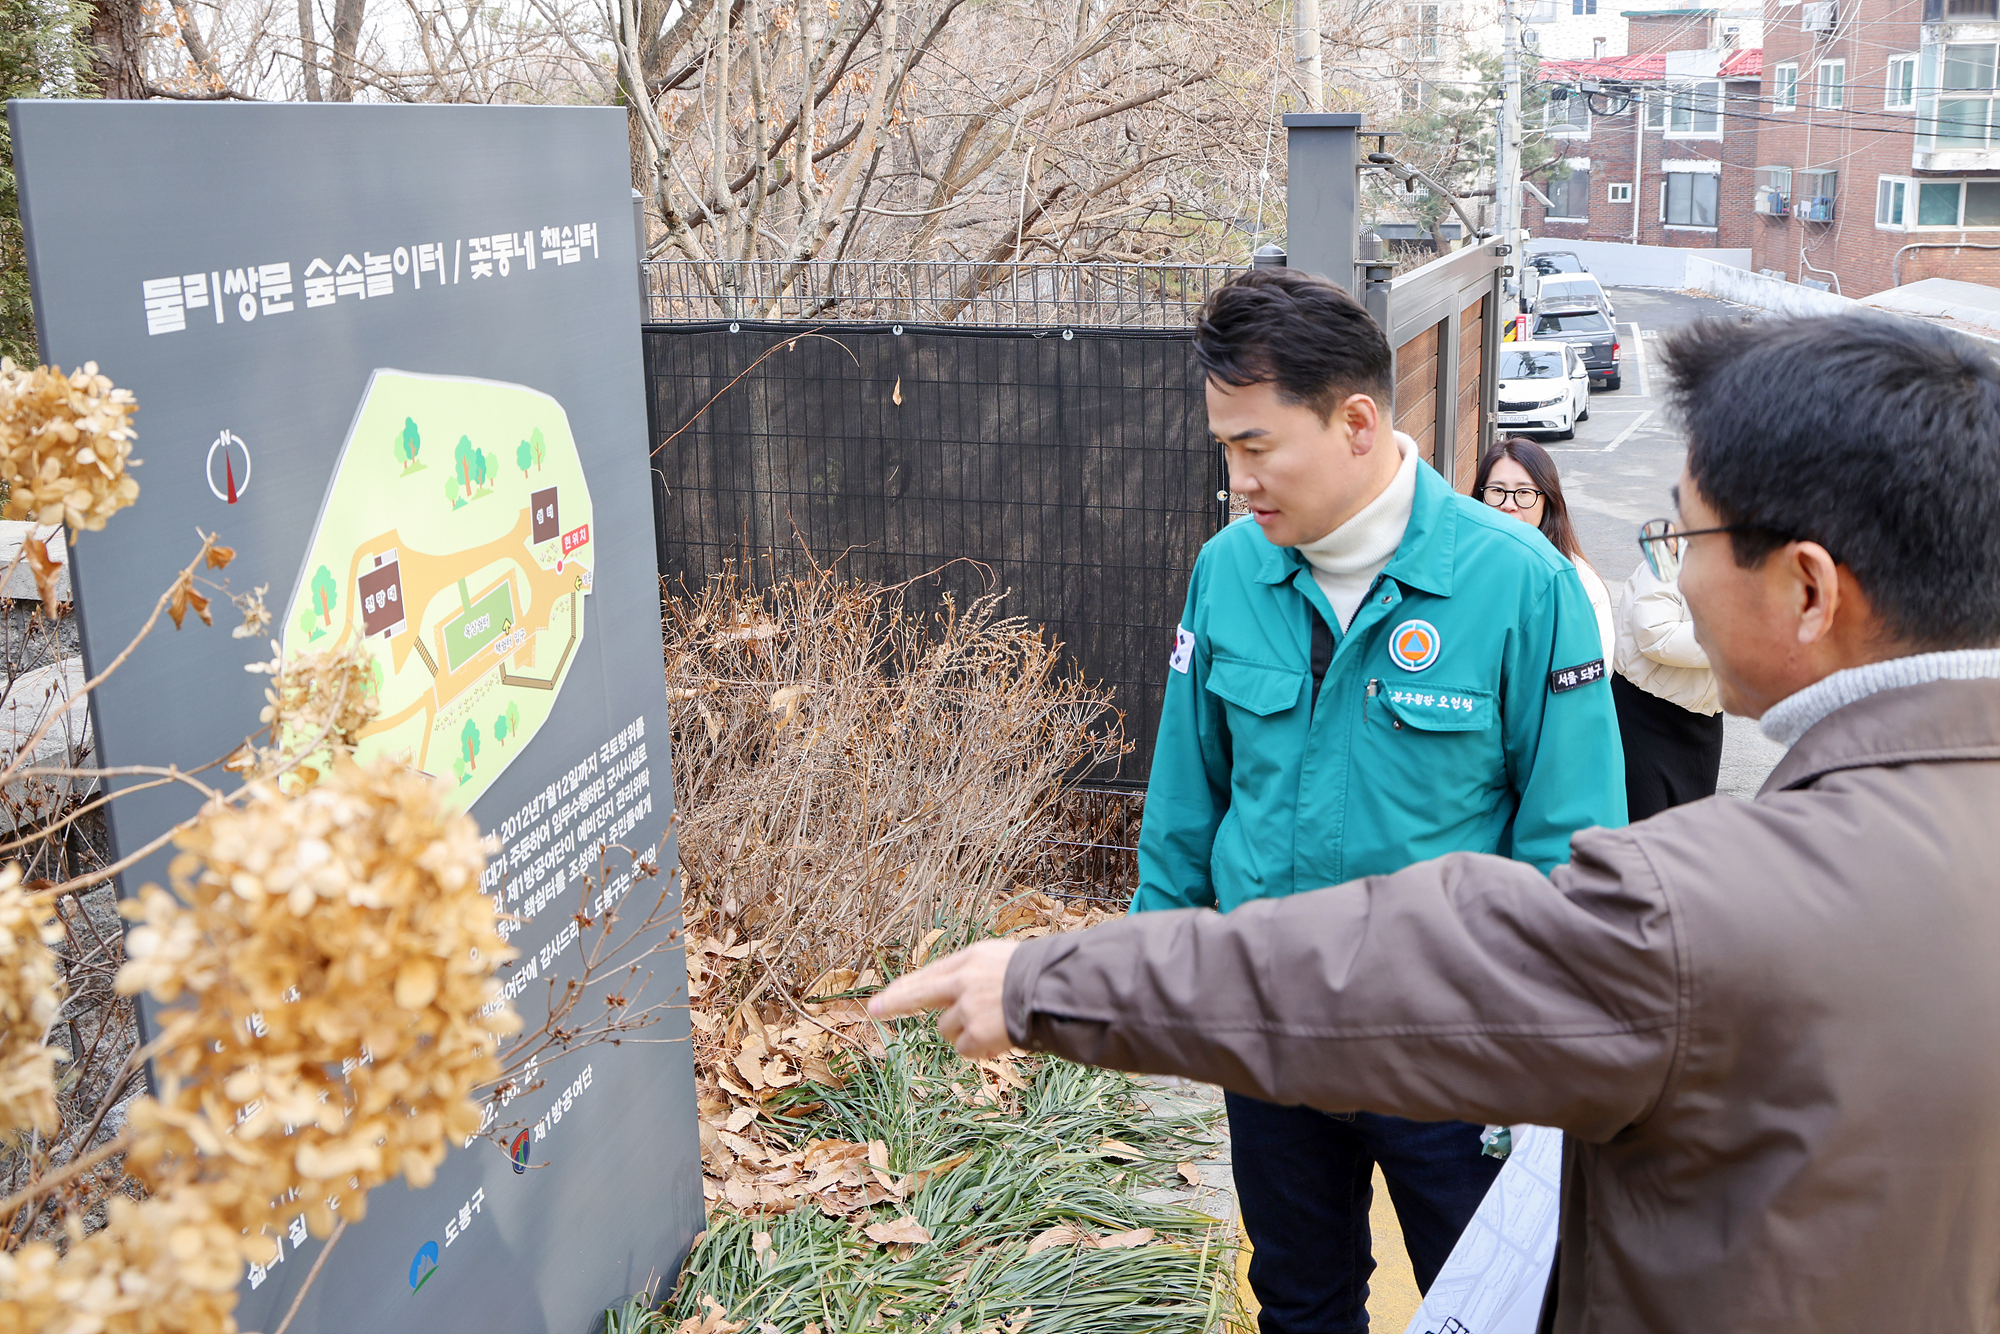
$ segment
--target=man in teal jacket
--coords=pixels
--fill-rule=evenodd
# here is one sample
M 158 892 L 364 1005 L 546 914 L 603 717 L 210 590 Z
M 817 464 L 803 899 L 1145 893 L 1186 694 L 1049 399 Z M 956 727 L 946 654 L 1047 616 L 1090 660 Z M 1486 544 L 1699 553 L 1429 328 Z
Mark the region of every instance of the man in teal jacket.
M 1196 562 L 1176 639 L 1146 800 L 1133 912 L 1204 906 L 1222 909 L 1393 871 L 1453 850 L 1503 854 L 1547 871 L 1566 859 L 1572 832 L 1626 823 L 1621 747 L 1595 617 L 1574 567 L 1533 528 L 1454 492 L 1387 421 L 1392 363 L 1383 333 L 1341 288 L 1280 268 L 1251 271 L 1210 298 L 1194 346 L 1208 377 L 1209 426 L 1228 457 L 1231 485 L 1252 511 L 1206 544 Z M 1421 1289 L 1427 1289 L 1497 1170 L 1471 1124 L 1421 1124 L 1362 1110 L 1338 1116 L 1228 1094 L 1233 1169 L 1253 1255 L 1250 1272 L 1264 1334 L 1347 1334 L 1365 1330 L 1372 1169 L 1382 1167 Z

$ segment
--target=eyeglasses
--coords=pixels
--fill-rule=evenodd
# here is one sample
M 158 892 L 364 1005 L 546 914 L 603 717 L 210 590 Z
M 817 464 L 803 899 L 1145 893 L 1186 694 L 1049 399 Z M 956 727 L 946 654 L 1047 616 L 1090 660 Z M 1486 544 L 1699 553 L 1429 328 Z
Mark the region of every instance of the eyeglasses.
M 1536 489 L 1524 487 L 1511 490 L 1500 486 L 1487 486 L 1481 490 L 1481 497 L 1488 506 L 1501 507 L 1511 495 L 1517 507 L 1524 510 L 1531 507 L 1541 499 L 1544 493 Z
M 1682 540 L 1700 535 L 1754 531 L 1767 531 L 1743 525 L 1735 525 L 1689 530 L 1679 528 L 1672 519 L 1655 519 L 1643 524 L 1637 539 L 1647 563 L 1657 577 L 1670 582 L 1677 580 L 1681 567 Z

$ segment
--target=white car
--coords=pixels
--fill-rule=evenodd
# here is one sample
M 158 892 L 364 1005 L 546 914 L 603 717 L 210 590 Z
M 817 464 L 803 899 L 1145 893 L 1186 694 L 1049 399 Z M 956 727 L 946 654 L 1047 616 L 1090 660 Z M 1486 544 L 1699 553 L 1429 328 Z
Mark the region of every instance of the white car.
M 1587 302 L 1597 307 L 1608 319 L 1617 320 L 1615 309 L 1597 278 L 1587 273 L 1562 273 L 1541 276 L 1532 301 L 1536 307 L 1561 302 Z
M 1576 423 L 1589 419 L 1589 372 L 1574 345 L 1553 341 L 1504 342 L 1499 350 L 1498 425 L 1503 431 L 1549 433 L 1560 439 L 1572 439 Z

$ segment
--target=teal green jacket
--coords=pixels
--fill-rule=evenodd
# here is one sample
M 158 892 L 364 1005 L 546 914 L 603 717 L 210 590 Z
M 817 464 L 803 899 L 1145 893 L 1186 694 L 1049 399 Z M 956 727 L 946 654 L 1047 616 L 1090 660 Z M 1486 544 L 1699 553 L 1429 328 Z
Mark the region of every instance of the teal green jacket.
M 1272 546 L 1248 517 L 1230 525 L 1204 546 L 1195 564 L 1171 664 L 1144 809 L 1133 911 L 1206 906 L 1223 909 L 1397 870 L 1452 851 L 1496 853 L 1548 870 L 1569 859 L 1568 840 L 1578 829 L 1626 824 L 1623 757 L 1597 622 L 1574 567 L 1532 527 L 1452 491 L 1430 466 L 1419 466 L 1412 516 L 1402 541 L 1344 635 L 1306 561 L 1295 549 Z M 1316 616 L 1333 632 L 1334 652 L 1315 700 L 1311 669 L 1312 620 Z

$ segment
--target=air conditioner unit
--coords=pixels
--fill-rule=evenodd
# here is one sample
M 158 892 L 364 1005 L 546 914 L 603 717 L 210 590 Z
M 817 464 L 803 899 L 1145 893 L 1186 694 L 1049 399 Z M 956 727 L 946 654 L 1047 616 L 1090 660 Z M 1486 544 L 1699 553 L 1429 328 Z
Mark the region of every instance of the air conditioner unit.
M 1802 6 L 1801 27 L 1802 31 L 1813 33 L 1833 33 L 1836 27 L 1836 6 L 1833 0 L 1820 0 L 1814 3 L 1807 3 Z
M 1536 50 L 1539 46 L 1539 29 L 1532 27 L 1524 27 L 1521 32 L 1521 43 L 1524 48 L 1530 50 Z

